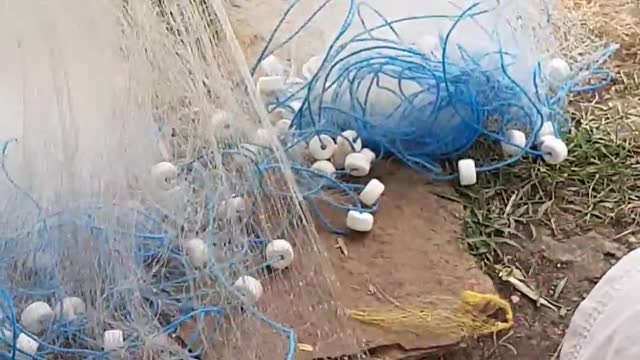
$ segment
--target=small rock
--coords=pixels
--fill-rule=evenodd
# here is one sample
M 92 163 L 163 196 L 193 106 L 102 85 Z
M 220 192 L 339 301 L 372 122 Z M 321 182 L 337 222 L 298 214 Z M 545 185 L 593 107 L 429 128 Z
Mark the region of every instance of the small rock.
M 520 300 L 520 297 L 516 295 L 512 295 L 510 298 L 510 299 L 513 304 L 517 304 Z
M 603 252 L 604 255 L 613 257 L 618 258 L 618 259 L 623 257 L 626 253 L 626 249 L 618 244 L 613 242 L 607 242 L 609 241 L 605 242 L 604 241 Z
M 611 240 L 615 235 L 610 231 L 603 230 L 599 232 L 595 231 L 565 239 L 558 239 L 563 241 L 559 241 L 551 234 L 541 234 L 540 240 L 537 244 L 537 250 L 542 250 L 546 258 L 554 262 L 557 269 L 563 270 L 571 267 L 573 273 L 577 274 L 578 281 L 595 277 L 600 277 L 610 268 L 612 264 L 609 260 L 614 260 L 626 254 L 627 250 L 625 247 Z

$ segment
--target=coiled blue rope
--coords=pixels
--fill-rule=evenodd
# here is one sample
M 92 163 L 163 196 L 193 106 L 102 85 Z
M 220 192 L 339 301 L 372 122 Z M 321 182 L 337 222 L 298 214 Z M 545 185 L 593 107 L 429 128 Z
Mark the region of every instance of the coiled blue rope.
M 290 125 L 302 136 L 330 132 L 337 133 L 349 129 L 356 130 L 366 146 L 376 151 L 378 155 L 391 154 L 418 171 L 436 180 L 450 180 L 457 177 L 456 172 L 446 168 L 442 164 L 467 156 L 474 145 L 483 138 L 495 143 L 513 145 L 522 151 L 518 154 L 501 159 L 476 159 L 481 165 L 476 169 L 479 173 L 493 171 L 516 162 L 526 155 L 539 156 L 543 154 L 536 148 L 535 140 L 544 122 L 552 122 L 557 137 L 561 137 L 571 127 L 570 118 L 563 112 L 566 101 L 572 93 L 595 91 L 610 83 L 613 75 L 599 67 L 618 49 L 616 45 L 609 46 L 595 54 L 596 60 L 560 84 L 551 84 L 546 78 L 539 60 L 531 70 L 530 82 L 520 83 L 512 76 L 530 61 L 521 57 L 516 49 L 504 50 L 501 43 L 501 34 L 480 25 L 480 19 L 500 6 L 494 2 L 477 2 L 459 12 L 458 16 L 427 14 L 391 20 L 365 2 L 350 1 L 345 19 L 325 53 L 319 69 L 303 86 L 292 85 L 285 96 L 267 100 L 267 109 L 291 108 L 293 101 L 301 104 Z M 452 24 L 440 39 L 439 50 L 420 49 L 404 41 L 397 25 L 415 24 L 417 29 L 423 21 L 448 20 Z M 467 49 L 451 40 L 461 23 L 475 23 L 479 31 L 495 41 L 483 51 Z M 253 68 L 255 72 L 263 59 L 286 46 L 314 19 L 321 16 L 316 10 L 304 24 L 279 44 L 273 43 L 280 26 L 275 29 Z M 506 134 L 513 128 L 528 134 L 525 146 L 512 143 Z M 347 31 L 357 25 L 364 29 L 347 38 Z M 294 1 L 285 14 L 285 19 L 301 1 Z M 365 10 L 375 14 L 375 21 L 365 20 Z M 380 37 L 380 30 L 387 30 L 392 36 Z M 597 84 L 581 85 L 593 79 L 601 79 Z M 548 21 L 552 17 L 547 9 Z M 326 1 L 318 10 L 327 6 Z

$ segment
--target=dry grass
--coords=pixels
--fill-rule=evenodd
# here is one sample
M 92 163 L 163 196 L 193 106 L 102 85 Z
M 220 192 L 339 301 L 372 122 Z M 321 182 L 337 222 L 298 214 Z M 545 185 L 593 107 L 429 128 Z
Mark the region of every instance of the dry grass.
M 502 264 L 507 248 L 522 249 L 522 245 L 536 238 L 541 229 L 558 237 L 588 230 L 603 225 L 611 226 L 623 233 L 639 226 L 640 218 L 640 127 L 640 3 L 636 0 L 564 0 L 585 26 L 597 37 L 620 44 L 621 48 L 609 64 L 616 77 L 615 83 L 606 90 L 573 98 L 569 109 L 577 129 L 567 140 L 570 148 L 570 158 L 560 166 L 549 166 L 537 160 L 529 160 L 481 178 L 478 185 L 469 189 L 459 189 L 458 198 L 467 208 L 467 230 L 465 243 L 470 252 L 480 257 L 482 264 L 493 268 Z
M 577 96 L 571 99 L 569 109 L 576 130 L 567 140 L 570 150 L 570 159 L 559 166 L 550 166 L 538 160 L 528 160 L 480 178 L 479 184 L 471 188 L 459 188 L 455 199 L 463 203 L 467 211 L 465 245 L 494 279 L 499 279 L 498 273 L 504 266 L 526 270 L 527 284 L 540 295 L 549 295 L 549 285 L 556 282 L 552 297 L 556 301 L 563 290 L 563 306 L 571 307 L 590 291 L 589 281 L 578 282 L 582 274 L 573 272 L 590 267 L 585 264 L 572 268 L 537 255 L 535 242 L 544 244 L 540 236 L 550 236 L 561 242 L 592 229 L 613 228 L 618 235 L 602 240 L 632 247 L 633 234 L 640 233 L 640 0 L 558 0 L 564 2 L 594 37 L 617 43 L 622 46 L 607 66 L 615 75 L 615 82 L 610 86 L 593 94 Z M 536 299 L 513 305 L 519 322 L 500 342 L 497 334 L 493 342 L 481 340 L 468 351 L 444 356 L 438 359 L 557 359 L 561 341 L 570 317 L 561 312 L 550 314 L 538 309 Z M 519 294 L 510 284 L 501 282 L 496 285 L 503 295 Z
M 611 63 L 611 67 L 616 74 L 617 82 L 610 90 L 601 94 L 596 100 L 601 104 L 597 105 L 587 99 L 581 99 L 573 104 L 578 114 L 593 122 L 598 122 L 597 117 L 601 117 L 600 123 L 618 123 L 617 125 L 635 130 L 640 122 L 640 2 L 633 0 L 564 0 L 573 11 L 579 15 L 584 25 L 595 33 L 608 40 L 618 43 L 621 47 Z
M 593 32 L 602 36 L 611 41 L 615 41 L 619 43 L 629 52 L 635 52 L 637 56 L 638 39 L 637 37 L 640 32 L 640 4 L 635 0 L 564 0 L 565 5 L 580 17 L 584 25 Z

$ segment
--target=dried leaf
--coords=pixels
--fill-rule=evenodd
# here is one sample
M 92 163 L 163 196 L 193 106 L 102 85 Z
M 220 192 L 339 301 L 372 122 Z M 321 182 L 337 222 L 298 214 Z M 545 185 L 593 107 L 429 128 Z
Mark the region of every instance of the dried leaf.
M 344 256 L 349 256 L 348 250 L 343 238 L 339 237 L 337 239 L 337 243 L 336 248 L 340 249 Z
M 568 277 L 564 277 L 556 287 L 555 287 L 552 299 L 555 301 L 557 301 L 567 283 L 568 279 Z
M 310 344 L 298 343 L 297 346 L 300 351 L 309 352 L 313 352 L 314 350 L 313 346 L 309 345 Z

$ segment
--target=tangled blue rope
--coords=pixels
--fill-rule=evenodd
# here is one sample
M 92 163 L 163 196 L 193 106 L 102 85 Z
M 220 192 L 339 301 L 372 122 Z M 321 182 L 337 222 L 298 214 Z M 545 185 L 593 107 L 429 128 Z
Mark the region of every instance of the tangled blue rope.
M 457 177 L 457 173 L 442 164 L 467 156 L 474 145 L 483 140 L 514 146 L 522 150 L 517 154 L 500 159 L 477 159 L 481 165 L 475 170 L 479 173 L 493 171 L 516 162 L 526 155 L 541 156 L 540 150 L 536 148 L 536 138 L 545 122 L 552 123 L 556 137 L 562 137 L 571 127 L 570 120 L 563 110 L 567 99 L 573 93 L 595 91 L 610 83 L 613 75 L 599 67 L 617 50 L 617 45 L 610 45 L 593 54 L 594 60 L 587 64 L 576 64 L 579 69 L 561 83 L 551 83 L 544 73 L 541 59 L 530 70 L 529 82 L 517 82 L 515 75 L 529 60 L 515 49 L 503 49 L 501 38 L 506 36 L 479 25 L 481 18 L 493 12 L 499 4 L 484 7 L 478 2 L 461 11 L 459 15 L 418 15 L 408 18 L 389 20 L 366 3 L 350 0 L 348 11 L 333 40 L 323 55 L 319 68 L 303 86 L 292 85 L 279 96 L 267 98 L 267 110 L 295 109 L 292 125 L 304 137 L 328 132 L 335 133 L 350 129 L 357 131 L 366 146 L 376 151 L 379 156 L 391 154 L 413 168 L 435 180 L 450 180 Z M 413 25 L 418 29 L 425 21 L 448 20 L 451 26 L 439 39 L 439 46 L 434 49 L 422 49 L 403 40 L 399 25 Z M 286 18 L 301 1 L 293 2 L 269 39 L 253 68 L 254 74 L 263 60 L 292 42 L 332 0 L 326 0 L 305 22 L 281 43 L 275 44 L 274 40 Z M 476 23 L 478 31 L 494 41 L 483 50 L 468 50 L 461 44 L 452 41 L 462 23 Z M 528 133 L 526 145 L 514 144 L 506 134 L 512 128 Z M 376 21 L 365 20 L 365 11 L 374 12 Z M 347 36 L 348 31 L 359 26 L 364 29 Z M 390 36 L 379 35 L 384 29 Z

